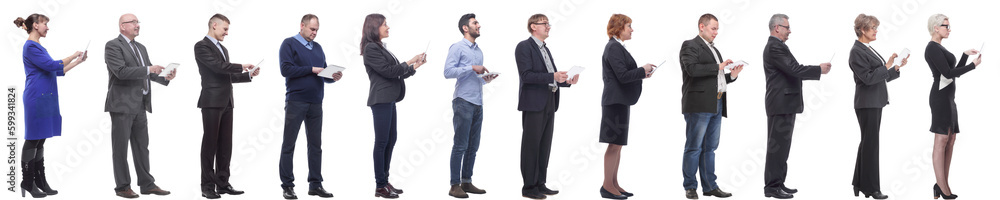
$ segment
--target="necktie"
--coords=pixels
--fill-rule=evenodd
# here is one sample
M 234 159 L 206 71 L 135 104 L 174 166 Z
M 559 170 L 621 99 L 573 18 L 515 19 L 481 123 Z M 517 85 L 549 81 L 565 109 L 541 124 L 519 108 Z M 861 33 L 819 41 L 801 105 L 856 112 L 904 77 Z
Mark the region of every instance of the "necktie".
M 129 42 L 131 48 L 132 48 L 134 56 L 135 56 L 140 67 L 141 66 L 145 66 L 145 64 L 144 60 L 141 56 L 141 54 L 138 50 L 135 44 L 135 40 Z M 148 78 L 147 78 L 142 91 L 144 95 L 148 94 L 149 90 L 149 82 Z
M 555 71 L 553 65 L 549 56 L 548 50 L 546 46 L 547 45 L 543 43 L 540 49 L 543 59 L 544 62 L 548 73 L 555 73 Z M 558 90 L 558 86 L 557 82 L 553 79 L 553 83 L 549 84 L 549 86 L 552 91 L 552 92 L 556 92 Z

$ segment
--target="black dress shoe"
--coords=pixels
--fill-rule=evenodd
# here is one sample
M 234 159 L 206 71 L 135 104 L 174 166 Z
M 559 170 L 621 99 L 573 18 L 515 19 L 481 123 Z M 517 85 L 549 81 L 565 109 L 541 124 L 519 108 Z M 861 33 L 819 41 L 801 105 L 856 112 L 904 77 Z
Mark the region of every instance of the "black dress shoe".
M 546 196 L 543 194 L 539 192 L 522 192 L 522 196 L 526 198 L 535 199 L 546 199 Z
M 282 187 L 283 191 L 282 196 L 286 199 L 297 199 L 297 196 L 294 191 L 293 187 Z
M 378 187 L 375 191 L 375 197 L 381 197 L 383 198 L 394 199 L 399 197 L 397 193 L 394 192 L 387 186 L 379 188 Z
M 615 195 L 612 193 L 603 188 L 603 185 L 600 189 L 600 193 L 602 198 L 611 199 L 627 199 L 627 196 L 623 195 L 624 194 L 619 195 Z
M 634 196 L 634 194 L 629 192 L 620 191 L 621 194 L 627 196 L 625 197 L 630 197 Z
M 548 188 L 544 185 L 541 185 L 538 189 L 539 192 L 545 195 L 554 195 L 559 193 L 559 191 L 557 190 L 553 190 Z
M 222 194 L 237 195 L 244 194 L 244 191 L 237 190 L 235 189 L 230 185 L 231 186 L 221 187 L 217 189 L 217 193 L 221 195 Z
M 204 189 L 202 191 L 202 197 L 204 197 L 208 199 L 218 199 L 222 197 L 215 191 L 210 189 L 207 189 L 209 190 Z
M 779 188 L 771 188 L 769 189 L 765 189 L 764 193 L 765 197 L 771 197 L 779 199 L 789 199 L 794 197 L 792 194 L 786 193 L 783 189 Z
M 725 192 L 718 188 L 714 189 L 714 190 L 706 192 L 703 193 L 704 196 L 715 196 L 721 198 L 731 197 L 733 195 L 730 193 Z
M 686 189 L 685 191 L 685 195 L 687 199 L 698 199 L 698 196 L 696 192 L 696 189 Z
M 788 194 L 793 194 L 798 192 L 798 190 L 796 189 L 789 188 L 783 185 L 779 187 L 781 190 Z
M 319 197 L 328 198 L 333 197 L 333 194 L 328 192 L 322 187 L 316 187 L 318 188 L 310 189 L 307 193 L 308 195 L 319 196 Z
M 392 183 L 387 183 L 387 187 L 393 192 L 397 194 L 402 194 L 403 192 L 403 190 L 397 188 L 392 185 L 390 184 Z
M 887 199 L 888 197 L 888 196 L 883 194 L 879 191 L 874 191 L 876 192 L 861 192 L 864 193 L 865 197 L 866 198 L 870 197 L 874 199 Z

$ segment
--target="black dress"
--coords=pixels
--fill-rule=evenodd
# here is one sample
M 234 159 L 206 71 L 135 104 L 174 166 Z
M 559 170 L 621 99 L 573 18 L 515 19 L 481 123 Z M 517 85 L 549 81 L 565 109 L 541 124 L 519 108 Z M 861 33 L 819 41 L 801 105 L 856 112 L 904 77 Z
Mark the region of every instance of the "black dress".
M 954 133 L 959 133 L 959 127 L 956 104 L 954 100 L 957 81 L 955 81 L 943 88 L 939 87 L 941 76 L 952 79 L 956 78 L 976 68 L 975 64 L 972 63 L 965 65 L 969 55 L 963 54 L 956 64 L 955 55 L 948 51 L 940 44 L 930 40 L 925 50 L 925 59 L 929 66 L 933 76 L 933 82 L 929 97 L 929 104 L 931 109 L 932 121 L 930 131 L 939 134 L 948 134 L 949 130 Z

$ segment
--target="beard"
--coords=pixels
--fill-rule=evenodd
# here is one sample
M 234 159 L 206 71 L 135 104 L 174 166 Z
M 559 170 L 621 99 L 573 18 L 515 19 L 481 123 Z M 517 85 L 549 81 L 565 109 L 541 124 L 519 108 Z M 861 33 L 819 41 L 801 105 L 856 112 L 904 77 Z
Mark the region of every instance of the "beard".
M 480 30 L 473 30 L 475 31 L 470 31 L 469 33 L 471 37 L 476 38 L 477 38 L 481 35 L 479 31 Z

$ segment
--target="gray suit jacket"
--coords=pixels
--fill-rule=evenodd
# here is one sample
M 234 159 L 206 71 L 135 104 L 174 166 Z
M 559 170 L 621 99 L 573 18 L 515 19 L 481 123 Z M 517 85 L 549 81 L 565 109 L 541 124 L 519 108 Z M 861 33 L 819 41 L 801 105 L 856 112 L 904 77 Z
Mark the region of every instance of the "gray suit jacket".
M 405 93 L 405 84 L 404 79 L 414 75 L 416 71 L 404 62 L 400 61 L 385 48 L 379 44 L 372 42 L 365 45 L 363 58 L 365 67 L 370 80 L 370 87 L 367 105 L 371 106 L 376 104 L 398 102 L 404 99 Z
M 138 114 L 145 112 L 152 112 L 151 105 L 151 96 L 150 81 L 156 82 L 166 86 L 170 82 L 157 74 L 149 73 L 147 67 L 152 65 L 149 59 L 145 46 L 140 43 L 135 42 L 136 47 L 145 62 L 140 64 L 138 59 L 124 36 L 119 35 L 118 37 L 107 42 L 105 48 L 105 61 L 107 65 L 109 80 L 108 90 L 106 99 L 105 110 L 107 112 Z M 144 89 L 148 91 L 146 95 L 142 95 Z
M 886 83 L 900 77 L 900 72 L 894 69 L 888 69 L 884 66 L 887 60 L 883 60 L 882 56 L 876 54 L 861 42 L 856 40 L 851 50 L 849 61 L 849 65 L 854 73 L 854 80 L 856 84 L 856 89 L 854 101 L 855 109 L 864 108 L 882 108 L 889 103 Z

